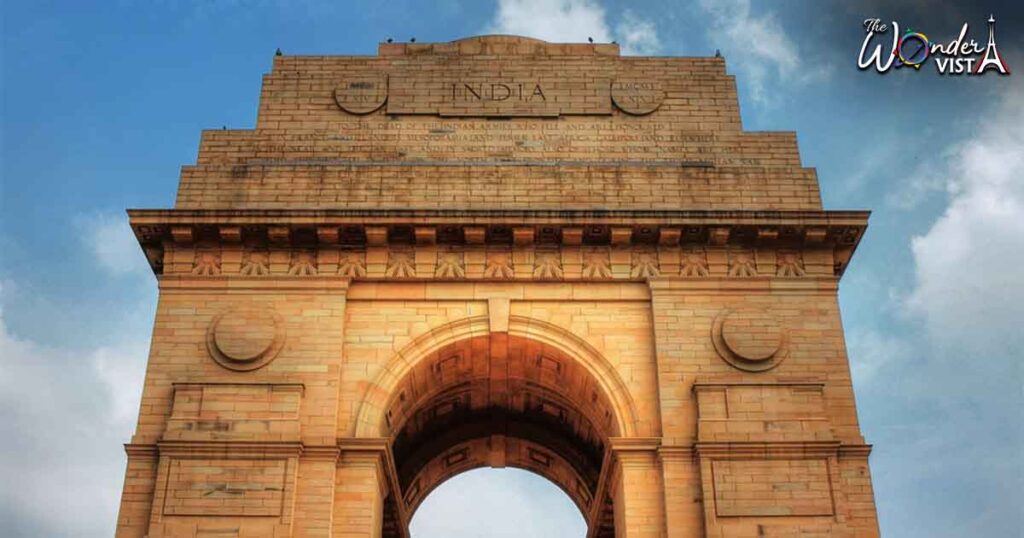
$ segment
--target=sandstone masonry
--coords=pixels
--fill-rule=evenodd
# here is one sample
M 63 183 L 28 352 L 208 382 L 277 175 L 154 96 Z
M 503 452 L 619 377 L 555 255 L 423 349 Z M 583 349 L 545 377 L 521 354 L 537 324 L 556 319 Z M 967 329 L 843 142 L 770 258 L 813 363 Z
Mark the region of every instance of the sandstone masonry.
M 183 167 L 174 209 L 130 211 L 132 226 L 159 281 L 160 295 L 137 430 L 130 443 L 117 537 L 407 537 L 410 517 L 433 488 L 458 473 L 483 466 L 527 468 L 558 484 L 580 509 L 593 537 L 878 537 L 866 446 L 859 429 L 836 294 L 838 283 L 867 224 L 867 211 L 823 211 L 815 171 L 801 166 L 794 133 L 744 133 L 733 80 L 721 58 L 621 57 L 616 44 L 550 44 L 521 37 L 487 36 L 433 44 L 381 44 L 377 57 L 278 57 L 264 80 L 256 129 L 204 131 L 196 164 Z

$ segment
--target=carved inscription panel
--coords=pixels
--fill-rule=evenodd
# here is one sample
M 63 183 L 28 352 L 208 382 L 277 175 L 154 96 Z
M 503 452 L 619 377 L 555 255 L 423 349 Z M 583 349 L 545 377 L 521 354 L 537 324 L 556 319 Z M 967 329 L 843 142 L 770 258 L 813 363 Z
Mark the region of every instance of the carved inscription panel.
M 611 96 L 614 103 L 620 110 L 633 115 L 643 115 L 651 113 L 659 108 L 665 96 L 665 92 L 657 81 L 653 80 L 633 79 L 615 80 L 611 87 Z
M 647 115 L 658 109 L 666 95 L 661 82 L 644 74 L 610 69 L 608 63 L 594 69 L 573 68 L 556 62 L 532 63 L 459 60 L 422 57 L 407 64 L 358 71 L 339 80 L 333 92 L 335 101 L 344 112 L 356 115 L 368 114 L 384 106 L 388 115 L 432 115 L 446 117 L 525 117 L 550 118 L 566 115 L 608 116 L 616 108 L 630 115 Z
M 334 97 L 340 108 L 346 112 L 358 115 L 367 114 L 375 111 L 383 105 L 388 95 L 388 83 L 387 78 L 384 74 L 372 73 L 350 77 L 344 80 L 334 91 Z
M 453 72 L 426 79 L 422 76 L 398 74 L 391 76 L 387 108 L 387 114 L 433 114 L 443 116 L 493 116 L 554 117 L 562 115 L 606 115 L 611 113 L 610 82 L 607 78 L 536 76 L 505 76 L 501 74 L 479 74 Z

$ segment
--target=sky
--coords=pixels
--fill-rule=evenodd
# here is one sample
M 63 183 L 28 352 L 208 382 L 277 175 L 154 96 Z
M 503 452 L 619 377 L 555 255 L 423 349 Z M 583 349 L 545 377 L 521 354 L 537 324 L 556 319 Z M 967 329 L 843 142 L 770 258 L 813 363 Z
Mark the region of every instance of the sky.
M 127 226 L 124 208 L 164 208 L 173 203 L 180 165 L 194 162 L 201 128 L 252 128 L 262 79 L 278 46 L 288 54 L 373 54 L 382 40 L 445 41 L 483 33 L 513 33 L 556 41 L 617 40 L 627 54 L 711 55 L 720 49 L 737 81 L 745 130 L 797 131 L 804 166 L 816 167 L 827 209 L 872 209 L 871 225 L 841 283 L 840 298 L 862 429 L 873 449 L 871 465 L 882 535 L 904 537 L 1021 536 L 1024 499 L 1024 198 L 1024 4 L 1007 1 L 971 2 L 936 0 L 846 2 L 717 0 L 620 2 L 611 0 L 265 1 L 124 1 L 2 2 L 0 149 L 0 534 L 11 537 L 111 537 L 126 463 L 121 446 L 133 432 L 156 300 L 156 285 Z M 435 490 L 412 520 L 415 538 L 501 536 L 582 536 L 582 521 L 567 497 L 553 485 L 526 472 L 481 470 L 460 475 Z M 945 43 L 970 22 L 970 36 L 983 42 L 988 14 L 995 14 L 998 47 L 1013 75 L 938 76 L 933 65 L 881 74 L 856 69 L 865 18 L 892 19 Z

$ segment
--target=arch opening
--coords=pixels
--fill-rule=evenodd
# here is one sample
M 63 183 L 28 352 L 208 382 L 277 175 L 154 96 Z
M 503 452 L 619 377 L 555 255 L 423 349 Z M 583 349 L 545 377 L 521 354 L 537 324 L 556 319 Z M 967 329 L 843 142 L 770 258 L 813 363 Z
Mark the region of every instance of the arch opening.
M 453 477 L 479 468 L 513 468 L 532 472 L 555 484 L 571 499 L 588 525 L 599 527 L 591 536 L 614 534 L 613 517 L 601 517 L 613 513 L 607 493 L 599 500 L 609 439 L 623 435 L 623 416 L 605 385 L 583 361 L 550 342 L 512 333 L 483 333 L 440 345 L 408 366 L 391 390 L 380 417 L 380 430 L 389 440 L 397 477 L 398 499 L 407 514 L 414 514 L 432 490 Z

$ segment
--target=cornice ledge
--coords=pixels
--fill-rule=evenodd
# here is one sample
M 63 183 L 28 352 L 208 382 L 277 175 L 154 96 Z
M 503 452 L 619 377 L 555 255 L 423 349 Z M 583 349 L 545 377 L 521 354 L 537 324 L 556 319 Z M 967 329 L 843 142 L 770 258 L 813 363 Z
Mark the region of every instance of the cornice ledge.
M 805 276 L 797 278 L 791 278 L 771 276 L 743 277 L 689 277 L 663 276 L 647 280 L 653 297 L 686 295 L 696 292 L 755 292 L 816 293 L 834 293 L 838 290 L 839 278 L 835 276 Z
M 869 444 L 844 444 L 839 447 L 839 457 L 844 458 L 865 459 L 869 457 L 872 451 L 873 446 Z
M 160 455 L 177 456 L 202 456 L 230 458 L 236 458 L 297 457 L 301 455 L 304 446 L 299 442 L 273 442 L 229 441 L 162 441 L 157 444 Z
M 367 452 L 388 454 L 390 451 L 390 443 L 387 438 L 377 437 L 345 437 L 337 439 L 337 446 L 341 452 Z
M 779 377 L 773 377 L 752 379 L 746 378 L 730 379 L 719 376 L 717 377 L 698 377 L 694 380 L 692 390 L 695 392 L 735 386 L 788 386 L 814 388 L 824 389 L 825 382 L 821 380 Z
M 231 292 L 269 291 L 319 291 L 336 293 L 348 290 L 351 278 L 332 275 L 314 276 L 269 275 L 265 276 L 243 276 L 235 275 L 203 276 L 199 277 L 191 275 L 164 274 L 158 275 L 159 289 L 165 293 L 180 290 L 192 292 L 197 290 Z
M 695 445 L 663 445 L 657 448 L 658 455 L 664 460 L 673 461 L 692 461 L 696 455 Z
M 411 243 L 466 245 L 574 245 L 651 246 L 711 245 L 717 247 L 732 245 L 820 249 L 833 250 L 833 275 L 841 276 L 865 231 L 870 212 L 864 211 L 795 210 L 791 211 L 729 210 L 605 210 L 568 208 L 557 210 L 442 209 L 344 209 L 322 210 L 297 209 L 261 210 L 220 209 L 200 210 L 129 210 L 130 224 L 155 273 L 162 274 L 165 250 L 169 246 L 192 248 L 199 242 L 237 245 L 249 241 L 270 245 L 275 249 L 325 247 L 330 249 L 372 247 Z
M 610 451 L 616 455 L 625 453 L 648 452 L 656 452 L 661 445 L 661 438 L 657 437 L 611 437 L 608 442 Z
M 767 442 L 745 441 L 734 442 L 698 442 L 695 446 L 697 456 L 722 459 L 765 458 L 765 459 L 803 457 L 827 457 L 837 455 L 841 445 L 839 441 Z
M 265 380 L 250 382 L 212 380 L 200 382 L 191 381 L 183 382 L 171 382 L 172 390 L 178 390 L 199 389 L 210 386 L 216 386 L 271 387 L 277 390 L 286 391 L 293 391 L 303 393 L 305 389 L 305 384 L 300 382 L 276 382 Z
M 333 462 L 337 462 L 340 457 L 340 448 L 336 445 L 302 445 L 301 457 L 304 459 Z
M 156 444 L 148 443 L 127 443 L 123 445 L 126 453 L 129 459 L 156 459 L 159 455 L 159 451 Z
M 148 209 L 138 208 L 127 211 L 133 225 L 174 224 L 225 224 L 282 223 L 304 225 L 347 223 L 353 219 L 405 222 L 411 219 L 427 218 L 462 221 L 478 219 L 525 219 L 539 222 L 555 220 L 565 222 L 580 219 L 591 221 L 645 220 L 672 221 L 689 224 L 736 224 L 745 225 L 768 224 L 866 226 L 870 213 L 866 210 L 829 210 L 817 209 L 795 210 L 700 210 L 604 209 L 582 208 L 550 209 L 448 209 L 426 208 L 350 209 Z

